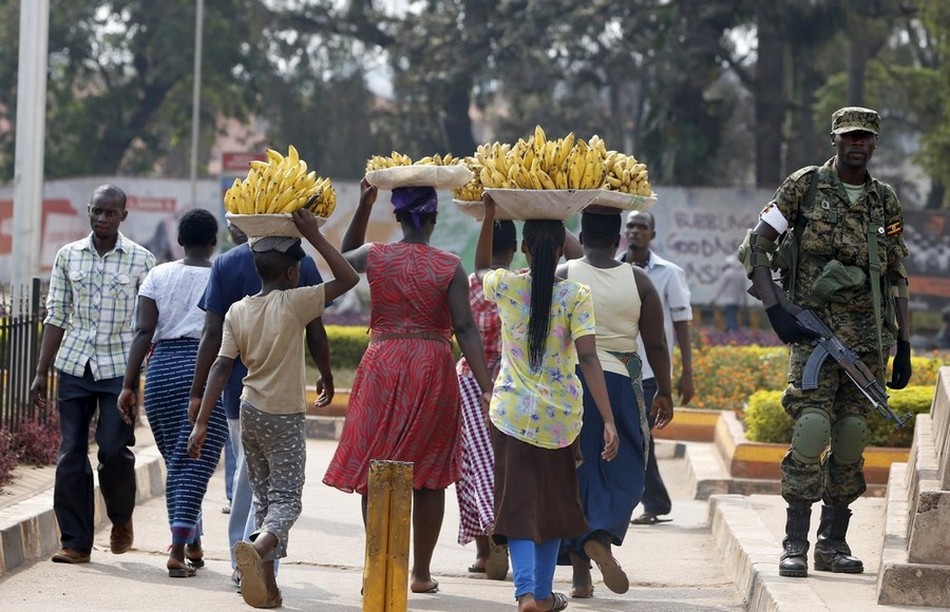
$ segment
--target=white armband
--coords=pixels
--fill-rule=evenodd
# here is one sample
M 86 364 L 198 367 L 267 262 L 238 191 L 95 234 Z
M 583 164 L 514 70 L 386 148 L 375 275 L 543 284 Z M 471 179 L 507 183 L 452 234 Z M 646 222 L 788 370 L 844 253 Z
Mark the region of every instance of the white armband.
M 774 202 L 770 202 L 762 211 L 760 214 L 760 219 L 777 231 L 779 235 L 783 234 L 788 228 L 789 224 L 782 213 L 778 209 Z

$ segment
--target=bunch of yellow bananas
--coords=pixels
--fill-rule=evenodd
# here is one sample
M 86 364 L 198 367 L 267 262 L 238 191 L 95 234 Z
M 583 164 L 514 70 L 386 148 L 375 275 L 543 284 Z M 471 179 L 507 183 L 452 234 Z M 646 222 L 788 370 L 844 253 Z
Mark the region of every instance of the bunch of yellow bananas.
M 526 141 L 520 138 L 514 146 L 496 143 L 479 148 L 475 157 L 483 166 L 479 172 L 482 184 L 487 188 L 520 189 L 599 189 L 604 183 L 606 170 L 605 163 L 607 151 L 602 139 L 595 134 L 588 142 L 576 138 L 573 132 L 562 138 L 548 140 L 542 128 L 536 125 L 533 135 Z
M 299 158 L 298 150 L 290 144 L 287 157 L 272 149 L 266 151 L 268 161 L 255 160 L 250 162 L 251 166 L 245 179 L 236 179 L 224 196 L 226 211 L 235 214 L 272 214 L 289 213 L 308 205 L 316 216 L 327 218 L 334 211 L 336 204 L 336 195 L 329 178 L 318 178 L 315 171 L 308 172 L 307 163 Z
M 608 151 L 606 159 L 607 174 L 604 188 L 613 191 L 649 197 L 653 194 L 652 187 L 648 179 L 648 172 L 645 164 L 638 162 L 634 156 L 614 151 Z
M 367 173 L 373 171 L 398 166 L 409 166 L 413 163 L 410 157 L 400 153 L 393 151 L 390 156 L 386 156 L 374 155 L 367 161 L 365 170 Z
M 473 171 L 474 177 L 467 183 L 461 187 L 452 190 L 453 199 L 467 201 L 481 201 L 483 193 L 483 185 L 480 176 L 481 169 L 483 168 L 482 164 L 473 156 L 469 156 L 462 159 L 460 163 Z M 481 145 L 477 148 L 480 152 L 491 145 Z
M 386 156 L 374 155 L 367 161 L 365 171 L 367 173 L 372 171 L 401 166 L 420 165 L 426 165 L 447 166 L 459 163 L 459 158 L 454 158 L 450 152 L 444 156 L 437 154 L 424 157 L 414 162 L 409 156 L 393 151 L 390 156 Z
M 424 157 L 413 163 L 416 165 L 430 165 L 443 166 L 454 165 L 460 163 L 459 159 L 453 157 L 451 153 L 447 153 L 444 157 L 438 154 Z

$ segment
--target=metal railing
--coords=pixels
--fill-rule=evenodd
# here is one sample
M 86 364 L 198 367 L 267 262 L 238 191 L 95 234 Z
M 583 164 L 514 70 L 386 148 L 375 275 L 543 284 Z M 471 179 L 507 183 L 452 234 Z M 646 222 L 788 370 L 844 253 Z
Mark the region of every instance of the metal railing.
M 0 428 L 15 433 L 21 421 L 46 416 L 39 413 L 30 396 L 30 387 L 32 383 L 39 354 L 42 331 L 42 307 L 40 278 L 34 278 L 30 292 L 24 291 L 20 303 L 0 302 L 0 376 L 2 380 L 2 392 L 0 396 Z M 55 397 L 55 376 L 48 386 L 48 396 Z

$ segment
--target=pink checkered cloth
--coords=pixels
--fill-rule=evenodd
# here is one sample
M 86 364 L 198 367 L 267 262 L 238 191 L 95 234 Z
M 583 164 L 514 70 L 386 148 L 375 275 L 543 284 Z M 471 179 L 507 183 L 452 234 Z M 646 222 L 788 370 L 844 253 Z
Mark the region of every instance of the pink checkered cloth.
M 459 544 L 464 545 L 474 540 L 476 536 L 487 535 L 494 523 L 494 459 L 489 430 L 484 411 L 481 405 L 481 392 L 477 383 L 473 378 L 459 375 L 461 399 L 462 433 L 461 442 L 460 477 L 456 484 L 456 489 L 460 514 L 460 522 L 458 538 Z

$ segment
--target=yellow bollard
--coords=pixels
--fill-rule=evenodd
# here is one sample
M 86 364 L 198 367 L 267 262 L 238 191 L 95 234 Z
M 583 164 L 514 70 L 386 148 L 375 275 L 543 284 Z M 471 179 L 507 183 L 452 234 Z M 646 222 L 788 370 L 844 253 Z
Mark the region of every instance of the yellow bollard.
M 412 498 L 412 463 L 372 460 L 369 468 L 366 528 L 366 554 L 364 568 L 363 607 L 364 612 L 407 612 L 409 542 Z

